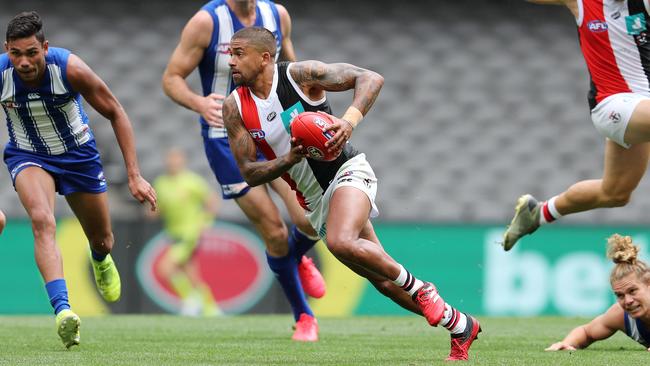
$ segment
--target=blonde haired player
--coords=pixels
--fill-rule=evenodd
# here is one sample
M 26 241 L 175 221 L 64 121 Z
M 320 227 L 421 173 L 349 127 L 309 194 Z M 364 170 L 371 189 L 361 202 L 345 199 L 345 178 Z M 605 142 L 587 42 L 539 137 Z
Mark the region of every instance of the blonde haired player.
M 634 245 L 630 237 L 614 234 L 608 240 L 607 255 L 615 264 L 610 276 L 611 286 L 618 301 L 603 314 L 597 317 L 587 324 L 578 327 L 572 330 L 562 341 L 553 344 L 545 351 L 573 350 L 585 348 L 597 341 L 606 339 L 618 331 L 621 331 L 650 351 L 650 269 L 646 263 L 638 259 L 639 246 Z

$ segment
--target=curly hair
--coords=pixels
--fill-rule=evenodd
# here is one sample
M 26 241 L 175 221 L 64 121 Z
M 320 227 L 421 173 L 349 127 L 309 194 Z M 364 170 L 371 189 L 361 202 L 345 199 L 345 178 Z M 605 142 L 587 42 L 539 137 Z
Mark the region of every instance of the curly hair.
M 607 257 L 612 260 L 615 264 L 610 275 L 610 284 L 634 273 L 638 279 L 647 284 L 650 284 L 650 269 L 646 263 L 638 259 L 639 247 L 634 244 L 630 236 L 622 236 L 618 234 L 614 234 L 607 239 Z

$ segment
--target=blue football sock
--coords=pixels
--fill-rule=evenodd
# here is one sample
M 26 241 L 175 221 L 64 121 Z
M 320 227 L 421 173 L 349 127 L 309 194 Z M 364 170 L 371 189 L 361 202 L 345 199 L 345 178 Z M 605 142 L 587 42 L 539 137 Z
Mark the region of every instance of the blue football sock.
M 102 262 L 107 256 L 109 254 L 102 254 L 97 252 L 93 249 L 91 247 L 91 254 L 93 259 L 98 262 Z
M 311 239 L 297 229 L 298 228 L 294 225 L 289 235 L 289 247 L 295 247 L 295 258 L 300 262 L 301 257 L 315 245 L 318 240 Z
M 297 263 L 291 246 L 288 254 L 283 257 L 273 257 L 266 253 L 268 263 L 270 268 L 274 273 L 282 288 L 291 306 L 295 320 L 297 321 L 302 313 L 314 316 L 308 304 L 298 276 Z
M 54 313 L 57 314 L 61 311 L 65 309 L 70 309 L 70 306 L 68 302 L 68 293 L 66 284 L 65 280 L 61 278 L 62 279 L 57 279 L 47 283 L 45 285 L 51 305 L 54 309 Z

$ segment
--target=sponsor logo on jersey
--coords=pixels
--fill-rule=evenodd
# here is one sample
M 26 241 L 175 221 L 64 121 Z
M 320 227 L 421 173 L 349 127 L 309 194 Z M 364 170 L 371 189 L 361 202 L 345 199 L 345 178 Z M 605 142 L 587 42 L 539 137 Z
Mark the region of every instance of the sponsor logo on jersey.
M 267 115 L 267 118 L 266 118 L 268 122 L 270 122 L 274 120 L 277 116 L 277 113 L 274 111 L 273 111 Z
M 34 99 L 38 99 L 40 97 L 38 93 L 28 93 L 28 99 L 32 100 Z
M 607 23 L 605 21 L 599 20 L 593 20 L 589 22 L 588 22 L 587 26 L 588 28 L 591 32 L 598 33 L 607 31 L 608 27 Z
M 249 132 L 252 138 L 256 141 L 260 141 L 264 140 L 265 136 L 265 132 L 263 130 L 259 129 L 250 129 Z
M 642 12 L 638 14 L 630 15 L 625 17 L 627 33 L 630 35 L 639 35 L 646 30 L 646 21 L 645 16 Z
M 290 125 L 294 118 L 299 114 L 305 111 L 301 103 L 298 102 L 288 108 L 280 114 L 283 124 L 287 133 L 290 133 Z
M 225 55 L 229 55 L 231 54 L 230 49 L 230 44 L 228 43 L 220 43 L 215 46 L 215 51 L 219 54 Z

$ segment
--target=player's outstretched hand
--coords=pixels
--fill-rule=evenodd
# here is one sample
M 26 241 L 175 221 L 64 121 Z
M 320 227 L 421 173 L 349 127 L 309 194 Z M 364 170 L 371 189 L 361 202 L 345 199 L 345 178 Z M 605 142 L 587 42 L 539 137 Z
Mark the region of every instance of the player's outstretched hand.
M 156 193 L 154 189 L 142 176 L 139 175 L 129 179 L 128 185 L 131 193 L 140 203 L 149 202 L 152 211 L 155 211 L 157 207 L 157 198 Z
M 547 351 L 559 351 L 563 350 L 574 351 L 577 349 L 575 347 L 569 344 L 567 344 L 563 342 L 556 342 L 544 350 Z
M 291 148 L 289 152 L 286 156 L 287 161 L 292 165 L 294 165 L 301 161 L 307 154 L 303 146 L 295 137 L 291 137 Z
M 329 152 L 333 152 L 341 150 L 350 138 L 353 132 L 353 128 L 350 122 L 344 120 L 328 114 L 324 112 L 321 111 L 317 112 L 327 116 L 331 119 L 333 123 L 325 128 L 325 131 L 331 131 L 335 134 L 325 144 Z
M 222 115 L 222 107 L 225 96 L 213 93 L 203 98 L 198 111 L 201 115 L 211 127 L 222 128 L 224 127 L 224 123 Z

